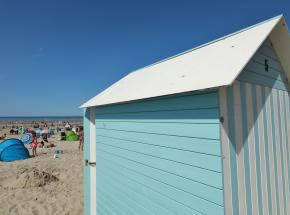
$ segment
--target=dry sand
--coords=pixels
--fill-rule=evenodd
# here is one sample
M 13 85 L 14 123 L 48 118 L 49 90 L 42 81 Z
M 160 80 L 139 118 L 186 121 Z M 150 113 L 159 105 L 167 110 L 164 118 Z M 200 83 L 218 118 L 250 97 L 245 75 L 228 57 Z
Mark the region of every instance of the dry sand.
M 57 135 L 48 140 L 57 145 L 57 148 L 62 149 L 64 153 L 59 158 L 53 159 L 52 149 L 37 149 L 38 155 L 37 157 L 24 160 L 6 163 L 7 162 L 0 162 L 0 215 L 79 215 L 83 214 L 83 179 L 82 156 L 78 149 L 78 142 L 56 141 Z

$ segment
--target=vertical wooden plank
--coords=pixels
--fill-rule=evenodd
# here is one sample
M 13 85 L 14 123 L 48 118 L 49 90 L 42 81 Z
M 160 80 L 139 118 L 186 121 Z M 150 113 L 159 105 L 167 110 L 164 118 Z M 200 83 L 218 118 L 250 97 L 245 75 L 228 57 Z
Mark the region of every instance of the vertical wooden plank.
M 283 183 L 282 174 L 281 167 L 282 169 L 281 160 L 280 139 L 279 125 L 278 110 L 277 95 L 278 97 L 278 90 L 274 89 L 272 90 L 273 94 L 273 101 L 274 119 L 275 133 L 275 140 L 274 144 L 276 147 L 277 166 L 278 177 L 279 195 L 280 204 L 279 209 L 280 207 L 280 212 L 282 215 L 286 214 L 284 212 L 284 206 L 283 187 Z
M 270 99 L 270 109 L 271 117 L 272 135 L 272 143 L 274 160 L 275 178 L 276 195 L 277 205 L 277 214 L 280 214 L 280 200 L 279 175 L 278 166 L 277 149 L 277 139 L 276 135 L 277 131 L 276 130 L 278 129 L 276 123 L 277 117 L 276 119 L 275 110 L 276 106 L 274 104 L 274 93 L 272 88 L 269 95 Z
M 284 158 L 283 147 L 283 131 L 282 124 L 281 109 L 280 92 L 281 91 L 277 90 L 277 106 L 278 120 L 279 134 L 280 140 L 279 138 L 280 156 L 281 163 L 282 181 L 283 198 L 284 204 L 284 213 L 287 213 L 286 204 L 286 194 L 285 189 L 286 185 L 285 178 L 284 166 L 285 166 L 284 162 L 285 156 Z
M 259 138 L 260 160 L 261 181 L 262 194 L 263 212 L 264 215 L 268 215 L 269 213 L 268 201 L 267 186 L 266 164 L 265 148 L 264 131 L 264 127 L 263 129 L 264 124 L 263 120 L 262 99 L 262 91 L 261 86 L 257 85 L 256 86 L 257 109 L 258 117 L 257 119 L 258 123 L 258 133 Z
M 244 160 L 243 138 L 242 137 L 243 130 L 242 129 L 241 105 L 241 103 L 240 84 L 237 80 L 233 85 L 234 104 L 233 109 L 234 107 L 234 112 L 235 134 L 236 154 L 237 166 L 237 170 L 238 190 L 239 208 L 239 212 L 241 215 L 243 214 L 247 214 L 246 195 L 245 177 Z
M 267 187 L 268 202 L 269 214 L 271 215 L 273 214 L 272 201 L 271 183 L 271 179 L 270 165 L 269 160 L 270 162 L 269 155 L 269 148 L 268 135 L 269 131 L 267 127 L 267 123 L 266 102 L 267 99 L 265 93 L 265 87 L 263 87 L 261 88 L 262 98 L 262 109 L 263 121 L 263 125 L 262 127 L 264 135 L 263 137 L 265 145 L 264 147 L 265 149 L 265 164 L 266 168 L 267 184 L 266 183 Z
M 285 130 L 287 138 L 286 139 L 286 143 L 288 159 L 288 168 L 289 166 L 288 173 L 288 177 L 290 181 L 290 121 L 289 104 L 289 92 L 285 91 L 284 94 L 284 98 L 285 114 L 285 124 L 286 122 Z M 289 187 L 289 196 L 290 194 L 290 185 Z
M 223 175 L 224 193 L 225 215 L 232 215 L 233 213 L 232 195 L 231 184 L 231 176 L 230 155 L 230 148 L 229 143 L 230 145 L 228 134 L 228 119 L 227 102 L 227 98 L 226 87 L 221 87 L 219 90 L 220 115 L 224 118 L 224 122 L 222 123 L 221 124 L 221 142 L 222 146 L 223 166 Z
M 238 192 L 238 182 L 237 164 L 237 160 L 236 155 L 237 151 L 235 141 L 236 143 L 235 132 L 236 128 L 235 127 L 234 106 L 234 97 L 233 86 L 229 86 L 231 87 L 227 87 L 227 100 L 228 120 L 228 135 L 229 139 L 230 155 L 231 177 L 232 200 L 233 206 L 233 214 L 238 215 L 239 215 L 239 201 L 240 203 Z
M 258 195 L 257 180 L 256 161 L 255 138 L 255 134 L 253 114 L 252 92 L 252 85 L 248 83 L 246 83 L 246 100 L 248 113 L 247 118 L 248 129 L 249 139 L 249 147 L 250 167 L 251 189 L 252 193 L 253 209 L 253 214 L 257 215 L 259 214 L 258 201 Z
M 246 96 L 245 83 L 241 82 L 240 83 L 241 100 L 242 112 L 242 117 L 243 137 L 244 163 L 245 182 L 246 190 L 245 189 L 246 195 L 247 213 L 248 215 L 252 215 L 252 210 L 253 205 L 252 200 L 251 181 L 250 174 L 250 169 L 249 148 L 249 134 L 247 122 L 247 118 L 248 112 L 246 104 Z
M 273 132 L 272 127 L 272 123 L 271 118 L 272 120 L 272 115 L 270 99 L 270 89 L 267 87 L 265 87 L 266 103 L 266 116 L 267 116 L 265 120 L 266 120 L 267 129 L 268 145 L 269 159 L 270 179 L 272 202 L 272 208 L 273 214 L 278 214 L 277 207 L 277 201 L 276 197 L 277 193 L 276 188 L 275 178 L 276 172 L 275 174 L 273 147 L 273 135 L 272 137 Z
M 288 170 L 287 168 L 288 176 L 288 181 L 290 181 L 290 146 L 290 122 L 289 103 L 289 92 L 284 92 L 284 100 L 285 116 L 285 120 L 286 126 L 285 124 L 286 140 L 286 151 L 288 158 Z M 288 190 L 286 191 L 288 194 L 289 199 L 288 200 L 287 204 L 289 205 L 287 214 L 290 214 L 290 187 L 288 183 Z
M 258 195 L 258 199 L 259 213 L 262 214 L 263 214 L 263 199 L 262 192 L 261 173 L 260 152 L 259 143 L 259 135 L 258 120 L 257 101 L 256 89 L 256 85 L 252 85 L 252 98 L 254 123 L 253 124 L 254 130 L 255 148 L 256 169 L 257 183 Z
M 281 122 L 281 126 L 282 142 L 281 141 L 282 147 L 283 158 L 284 176 L 285 185 L 284 189 L 285 199 L 286 197 L 285 204 L 286 208 L 284 209 L 286 210 L 285 213 L 288 214 L 287 211 L 289 211 L 290 204 L 289 206 L 288 202 L 289 204 L 289 188 L 288 169 L 289 169 L 288 164 L 288 157 L 286 144 L 287 144 L 286 134 L 286 130 L 285 125 L 286 127 L 285 119 L 286 121 L 284 112 L 286 107 L 285 108 L 284 101 L 284 95 L 283 97 L 284 92 L 283 91 L 279 91 L 280 113 Z

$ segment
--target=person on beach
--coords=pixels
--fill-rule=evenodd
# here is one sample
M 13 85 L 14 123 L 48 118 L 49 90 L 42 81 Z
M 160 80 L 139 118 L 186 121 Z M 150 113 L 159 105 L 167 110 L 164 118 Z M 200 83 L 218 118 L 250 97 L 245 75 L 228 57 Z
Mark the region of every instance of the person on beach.
M 36 151 L 37 147 L 38 144 L 36 135 L 33 135 L 32 144 L 32 152 L 33 156 L 32 154 L 33 157 L 37 156 L 37 155 Z
M 65 128 L 67 131 L 71 129 L 71 126 L 67 120 L 67 123 L 65 124 Z
M 84 138 L 83 127 L 81 126 L 79 129 L 79 150 L 82 150 L 83 152 L 83 148 Z
M 5 134 L 0 136 L 0 140 L 5 140 L 6 138 L 6 133 L 3 133 Z

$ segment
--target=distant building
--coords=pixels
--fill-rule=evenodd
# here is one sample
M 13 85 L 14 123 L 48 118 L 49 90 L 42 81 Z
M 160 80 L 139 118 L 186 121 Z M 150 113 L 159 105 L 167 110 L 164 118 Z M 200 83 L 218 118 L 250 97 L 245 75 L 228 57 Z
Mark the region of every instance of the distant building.
M 84 157 L 86 161 L 85 172 L 85 214 L 164 215 L 178 214 L 187 215 L 205 215 L 290 214 L 290 132 L 289 89 L 290 67 L 290 38 L 283 16 L 279 16 L 248 28 L 131 73 L 101 93 L 84 104 L 85 150 Z

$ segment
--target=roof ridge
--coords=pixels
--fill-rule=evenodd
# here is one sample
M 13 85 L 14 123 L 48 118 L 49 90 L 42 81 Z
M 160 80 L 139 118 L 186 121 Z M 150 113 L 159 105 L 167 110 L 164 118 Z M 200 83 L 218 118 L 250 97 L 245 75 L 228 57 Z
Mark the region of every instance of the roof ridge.
M 256 27 L 265 23 L 279 18 L 280 20 L 283 16 L 283 14 L 281 14 L 271 18 L 255 24 L 234 32 L 221 37 L 206 43 L 205 43 L 193 48 L 180 53 L 164 59 L 151 64 L 140 68 L 132 71 L 128 74 L 132 73 L 137 72 L 142 69 L 148 68 L 161 63 L 188 53 L 204 47 L 212 44 L 225 39 L 233 36 Z

